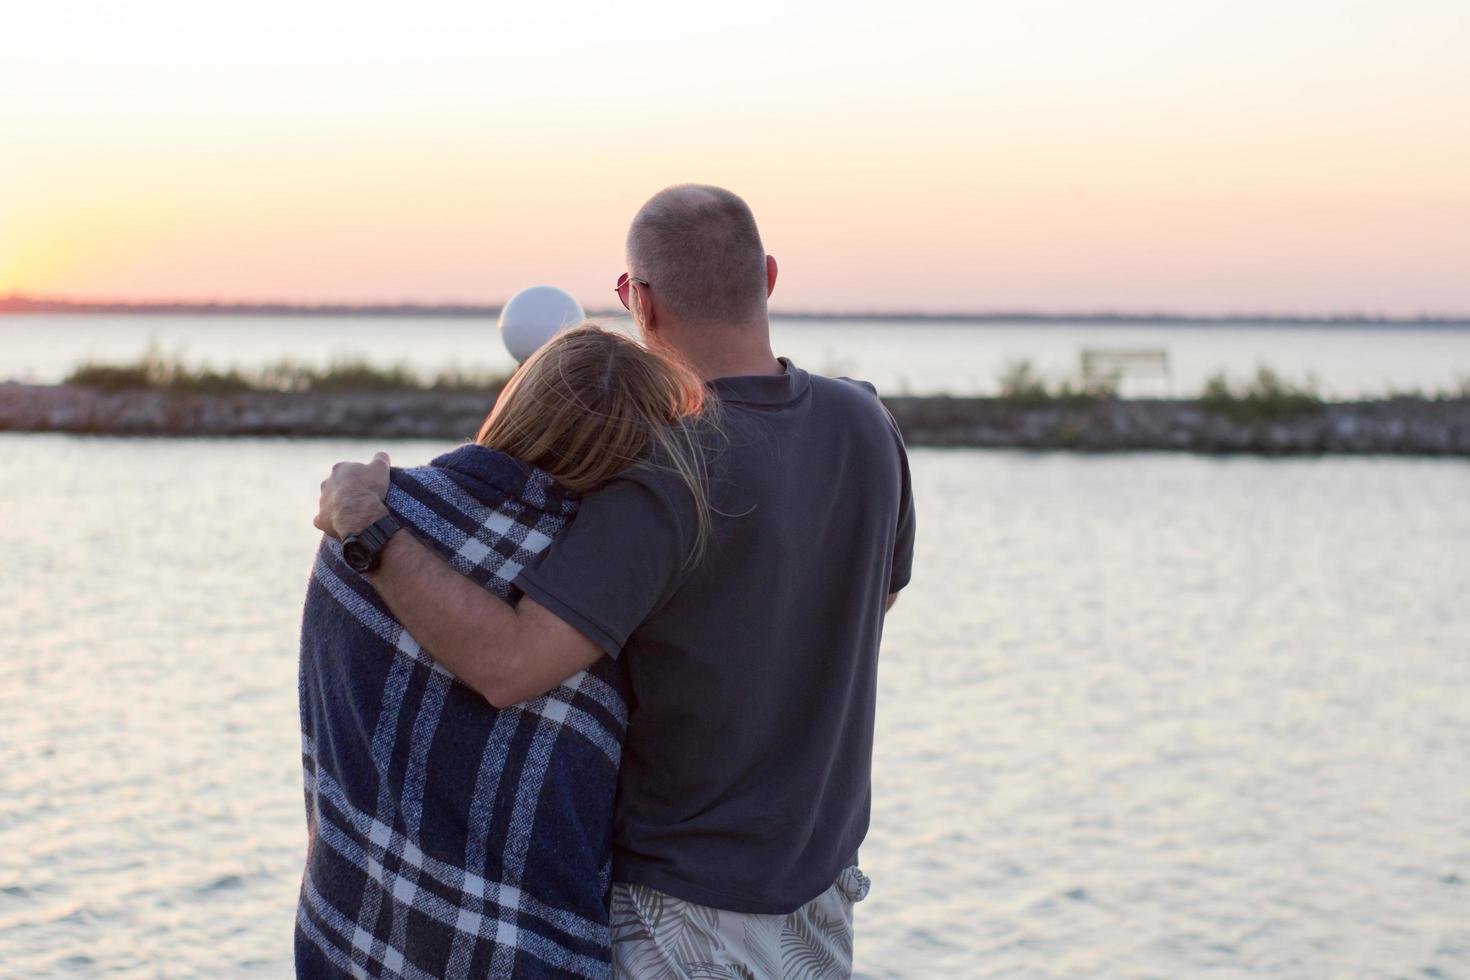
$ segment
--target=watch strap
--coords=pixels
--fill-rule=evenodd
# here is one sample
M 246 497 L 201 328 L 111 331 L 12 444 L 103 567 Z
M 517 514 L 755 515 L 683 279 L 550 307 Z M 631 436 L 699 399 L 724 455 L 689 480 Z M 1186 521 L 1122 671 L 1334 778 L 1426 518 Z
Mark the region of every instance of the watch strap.
M 359 539 L 365 539 L 371 549 L 375 552 L 381 552 L 393 534 L 402 528 L 402 524 L 395 516 L 390 513 L 379 519 L 358 533 Z

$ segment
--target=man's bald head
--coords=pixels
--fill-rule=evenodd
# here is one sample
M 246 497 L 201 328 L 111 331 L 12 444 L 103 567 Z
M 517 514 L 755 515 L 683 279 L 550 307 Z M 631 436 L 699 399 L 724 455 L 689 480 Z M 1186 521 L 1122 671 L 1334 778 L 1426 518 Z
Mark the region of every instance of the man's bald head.
M 765 316 L 768 291 L 765 251 L 750 207 L 734 193 L 714 186 L 686 184 L 668 187 L 652 197 L 635 216 L 627 237 L 627 258 L 631 274 L 648 281 L 657 305 L 669 316 L 690 324 L 740 325 Z

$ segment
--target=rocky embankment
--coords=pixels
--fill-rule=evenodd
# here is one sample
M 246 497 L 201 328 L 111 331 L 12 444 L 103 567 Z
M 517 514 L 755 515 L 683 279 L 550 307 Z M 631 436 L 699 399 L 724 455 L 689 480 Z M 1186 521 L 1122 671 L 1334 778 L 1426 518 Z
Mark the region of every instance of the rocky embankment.
M 1401 454 L 1470 457 L 1470 400 L 1404 399 L 1324 404 L 1320 410 L 1281 419 L 1239 418 L 1203 408 L 1198 402 L 1169 400 L 1101 400 L 1082 405 L 1020 407 L 995 398 L 897 397 L 885 400 L 910 444 L 937 446 L 974 446 L 1097 451 L 1168 450 L 1207 453 L 1303 454 Z
M 1194 401 L 1102 400 L 1081 404 L 1018 405 L 1001 399 L 903 396 L 885 399 L 910 445 L 1084 450 L 1089 451 L 1164 450 L 1210 453 L 1304 454 L 1327 453 L 1398 454 L 1470 457 L 1470 400 L 1401 399 L 1324 405 L 1321 410 L 1284 419 L 1238 418 L 1205 409 Z M 384 391 L 198 394 L 146 389 L 106 392 L 84 387 L 0 384 L 0 431 L 53 432 L 153 436 L 264 436 L 465 439 L 477 430 L 496 392 Z
M 0 384 L 0 430 L 155 436 L 335 436 L 347 437 L 464 439 L 475 434 L 498 392 L 402 390 L 287 392 L 250 391 L 224 394 L 183 393 L 154 387 L 109 392 L 81 386 L 44 386 Z

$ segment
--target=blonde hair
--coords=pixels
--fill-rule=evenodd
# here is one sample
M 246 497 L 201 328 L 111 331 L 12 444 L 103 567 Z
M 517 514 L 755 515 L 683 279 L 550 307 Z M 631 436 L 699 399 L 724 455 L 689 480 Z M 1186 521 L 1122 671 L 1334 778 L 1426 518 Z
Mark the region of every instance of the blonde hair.
M 529 358 L 507 383 L 474 441 L 542 469 L 573 495 L 589 493 L 637 463 L 674 473 L 693 498 L 697 520 L 695 543 L 687 559 L 691 564 L 702 555 L 710 526 L 708 479 L 699 425 L 711 423 L 716 400 L 708 395 L 696 373 L 672 354 L 647 349 L 626 336 L 588 322 L 559 335 Z

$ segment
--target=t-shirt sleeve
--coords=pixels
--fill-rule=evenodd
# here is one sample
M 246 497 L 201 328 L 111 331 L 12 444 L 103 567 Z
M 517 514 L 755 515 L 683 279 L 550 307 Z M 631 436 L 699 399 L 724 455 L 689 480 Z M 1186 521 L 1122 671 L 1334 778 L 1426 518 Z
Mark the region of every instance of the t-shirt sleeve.
M 901 469 L 901 488 L 894 555 L 889 587 L 889 594 L 901 591 L 911 579 L 916 532 L 916 522 L 909 464 L 901 439 L 898 446 Z
M 598 645 L 606 654 L 616 657 L 632 632 L 674 592 L 682 578 L 692 541 L 692 503 L 684 486 L 654 476 L 618 479 L 584 498 L 571 526 L 548 548 L 540 564 L 522 571 L 515 583 L 523 592 Z
M 916 534 L 916 522 L 909 463 L 901 429 L 891 412 L 884 404 L 883 411 L 898 453 L 901 475 L 899 506 L 892 568 L 888 590 L 889 594 L 896 593 L 908 585 L 911 578 Z M 875 386 L 867 382 L 850 379 L 842 379 L 858 385 L 881 402 Z

